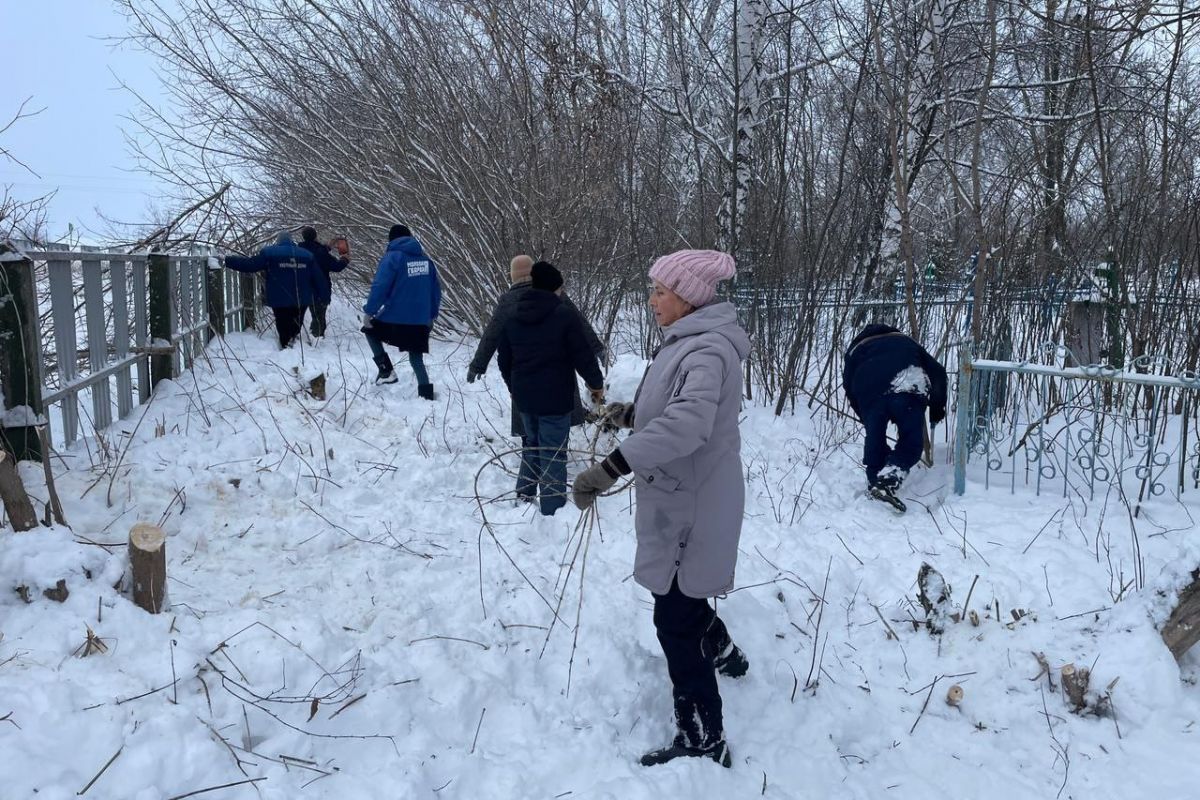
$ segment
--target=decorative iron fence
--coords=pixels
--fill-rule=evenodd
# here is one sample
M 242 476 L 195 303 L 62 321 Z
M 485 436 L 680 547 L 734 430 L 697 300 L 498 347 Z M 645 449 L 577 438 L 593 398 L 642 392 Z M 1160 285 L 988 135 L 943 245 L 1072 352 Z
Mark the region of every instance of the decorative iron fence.
M 1003 482 L 1014 492 L 1018 484 L 1033 487 L 1037 493 L 1051 489 L 1094 499 L 1098 491 L 1118 491 L 1137 514 L 1143 501 L 1173 492 L 1176 497 L 1200 487 L 1200 375 L 1188 369 L 1173 369 L 1164 358 L 1138 357 L 1123 371 L 1104 365 L 1068 367 L 1075 357 L 1065 346 L 1048 346 L 1053 364 L 973 359 L 966 344 L 960 347 L 955 436 L 955 493 L 964 494 L 969 460 L 982 460 L 984 487 Z
M 238 276 L 220 268 L 220 262 L 212 255 L 134 254 L 56 250 L 18 250 L 0 243 L 0 326 L 2 397 L 0 404 L 0 433 L 7 448 L 21 457 L 39 458 L 44 445 L 38 428 L 52 433 L 48 440 L 69 444 L 80 438 L 81 429 L 101 430 L 149 399 L 153 386 L 190 368 L 212 336 L 253 326 L 258 295 L 255 275 Z

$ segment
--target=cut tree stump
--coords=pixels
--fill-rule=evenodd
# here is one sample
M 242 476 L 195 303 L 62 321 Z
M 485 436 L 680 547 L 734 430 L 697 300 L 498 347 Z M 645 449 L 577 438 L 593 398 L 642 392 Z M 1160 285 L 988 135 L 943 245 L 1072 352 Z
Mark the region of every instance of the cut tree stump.
M 951 620 L 952 609 L 950 595 L 951 589 L 939 572 L 927 563 L 922 563 L 918 576 L 919 592 L 917 598 L 926 613 L 926 624 L 931 634 L 941 634 Z
M 17 470 L 15 461 L 9 453 L 0 449 L 0 500 L 15 531 L 29 531 L 38 525 L 37 516 Z
M 61 603 L 65 602 L 70 593 L 67 587 L 65 579 L 59 579 L 53 589 L 43 589 L 43 596 L 51 600 Z
M 326 400 L 326 377 L 323 373 L 311 379 L 309 383 L 309 393 L 314 399 L 322 401 Z
M 1192 570 L 1190 583 L 1180 591 L 1178 602 L 1161 631 L 1162 638 L 1176 660 L 1181 660 L 1188 650 L 1200 640 L 1200 569 Z
M 132 597 L 135 604 L 152 614 L 157 614 L 163 610 L 166 592 L 166 534 L 157 526 L 146 523 L 137 523 L 131 529 L 128 546 L 132 583 Z
M 1060 674 L 1063 691 L 1075 712 L 1081 711 L 1087 707 L 1086 695 L 1090 684 L 1090 670 L 1086 667 L 1077 667 L 1072 663 L 1068 663 L 1061 668 Z

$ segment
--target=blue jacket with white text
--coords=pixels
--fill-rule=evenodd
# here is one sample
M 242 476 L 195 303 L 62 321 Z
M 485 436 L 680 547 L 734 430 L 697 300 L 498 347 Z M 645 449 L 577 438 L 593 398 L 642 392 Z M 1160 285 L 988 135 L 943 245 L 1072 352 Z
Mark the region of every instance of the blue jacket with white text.
M 289 235 L 279 236 L 277 243 L 266 247 L 253 257 L 226 255 L 224 261 L 225 266 L 236 271 L 249 273 L 265 271 L 264 304 L 273 308 L 312 306 L 317 289 L 320 270 L 310 252 L 295 245 Z
M 364 313 L 385 323 L 431 326 L 439 313 L 442 293 L 436 265 L 425 253 L 419 241 L 413 237 L 398 237 L 390 242 L 386 252 L 379 262 L 369 295 L 363 307 Z

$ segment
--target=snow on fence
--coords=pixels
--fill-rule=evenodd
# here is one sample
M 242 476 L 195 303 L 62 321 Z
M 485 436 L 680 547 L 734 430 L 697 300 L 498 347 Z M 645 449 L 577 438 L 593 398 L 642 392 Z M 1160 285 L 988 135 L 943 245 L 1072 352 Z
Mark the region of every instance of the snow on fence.
M 101 430 L 148 399 L 155 384 L 187 370 L 212 336 L 253 326 L 258 293 L 254 275 L 237 276 L 221 268 L 212 255 L 134 254 L 60 250 L 21 250 L 0 243 L 0 385 L 0 430 L 6 446 L 20 457 L 40 458 L 43 445 L 39 427 L 49 428 L 46 442 L 68 445 L 90 431 Z
M 1076 356 L 1064 346 L 1048 346 L 1052 364 L 971 358 L 969 343 L 960 347 L 955 434 L 955 493 L 964 494 L 969 459 L 982 461 L 984 487 L 1004 483 L 1014 493 L 1018 484 L 1033 487 L 1037 493 L 1053 490 L 1095 498 L 1097 491 L 1117 491 L 1137 516 L 1143 501 L 1172 492 L 1178 499 L 1187 489 L 1200 490 L 1200 374 L 1188 369 L 1174 369 L 1167 359 L 1145 356 L 1133 360 L 1126 370 L 1098 364 L 1072 368 Z

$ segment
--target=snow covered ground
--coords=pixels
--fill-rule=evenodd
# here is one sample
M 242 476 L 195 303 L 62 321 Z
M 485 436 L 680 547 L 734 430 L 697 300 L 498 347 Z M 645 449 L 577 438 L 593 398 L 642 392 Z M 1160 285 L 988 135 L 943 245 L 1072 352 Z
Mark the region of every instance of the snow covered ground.
M 902 517 L 863 495 L 856 432 L 802 414 L 776 419 L 766 407 L 747 408 L 743 425 L 748 505 L 735 590 L 717 607 L 752 664 L 748 677 L 721 683 L 733 769 L 693 762 L 643 769 L 635 759 L 671 735 L 669 684 L 651 623 L 650 595 L 631 580 L 634 543 L 629 493 L 600 501 L 599 524 L 589 530 L 571 505 L 548 520 L 503 498 L 513 481 L 492 458 L 509 449 L 507 396 L 495 366 L 473 386 L 461 381 L 475 343 L 437 343 L 428 361 L 439 400 L 422 402 L 402 361 L 400 385 L 375 388 L 369 355 L 348 306 L 332 309 L 332 336 L 318 345 L 279 354 L 270 335 L 239 334 L 211 344 L 208 359 L 107 433 L 64 452 L 56 477 L 71 527 L 0 536 L 0 797 L 15 800 L 77 797 L 152 800 L 257 779 L 196 796 L 204 798 L 809 798 L 1195 798 L 1200 659 L 1192 654 L 1180 670 L 1155 631 L 1184 575 L 1200 562 L 1195 499 L 1154 501 L 1132 531 L 1124 506 L 984 490 L 978 481 L 954 498 L 942 442 L 936 468 L 915 474 L 903 493 L 911 511 Z M 124 570 L 127 531 L 138 520 L 161 522 L 168 534 L 170 610 L 148 616 L 112 587 Z M 909 623 L 922 561 L 936 566 L 952 586 L 954 602 L 978 613 L 935 637 Z M 1093 666 L 1093 687 L 1111 688 L 1114 716 L 1075 716 L 1042 675 L 1033 653 L 1043 653 L 1056 674 L 1064 663 Z M 624 356 L 609 373 L 611 399 L 629 399 L 645 364 Z M 329 400 L 305 397 L 300 380 L 324 371 Z M 40 595 L 62 577 L 72 593 L 61 605 Z M 32 494 L 46 497 L 39 466 L 22 466 Z M 79 657 L 90 628 L 107 651 Z M 595 430 L 576 430 L 573 447 L 589 451 Z M 944 700 L 955 683 L 965 692 L 957 708 Z M 30 587 L 30 605 L 12 589 Z

